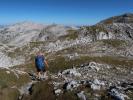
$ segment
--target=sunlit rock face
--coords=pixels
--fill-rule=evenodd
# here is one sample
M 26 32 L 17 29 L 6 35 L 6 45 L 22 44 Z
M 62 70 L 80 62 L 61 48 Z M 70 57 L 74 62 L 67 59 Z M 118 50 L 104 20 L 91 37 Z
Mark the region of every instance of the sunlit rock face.
M 35 51 L 36 45 L 34 45 L 33 49 L 30 44 L 32 42 L 36 43 L 37 42 L 44 42 L 48 40 L 48 41 L 58 40 L 57 38 L 60 36 L 67 34 L 67 30 L 69 29 L 73 29 L 70 27 L 66 27 L 62 25 L 58 25 L 54 24 L 50 25 L 41 24 L 30 22 L 28 22 L 24 21 L 26 22 L 15 23 L 17 24 L 8 25 L 1 27 L 0 28 L 0 45 L 1 43 L 0 50 L 0 57 L 1 55 L 0 62 L 1 60 L 0 67 L 16 66 L 14 65 L 24 64 L 25 62 L 26 56 L 29 56 L 29 58 L 31 53 L 33 53 L 34 54 L 36 50 Z M 53 44 L 52 47 L 50 45 L 50 49 L 52 49 L 55 44 Z M 59 48 L 60 51 L 61 46 L 60 48 L 56 47 L 57 48 L 56 52 Z M 49 43 L 47 45 L 51 44 L 51 42 L 47 42 Z M 45 48 L 45 46 L 41 47 L 39 48 Z M 25 48 L 25 50 L 22 49 Z M 16 49 L 17 51 L 17 52 L 15 51 Z M 11 54 L 12 56 L 9 55 Z M 47 47 L 46 49 L 48 49 Z M 58 45 L 58 42 L 57 43 Z

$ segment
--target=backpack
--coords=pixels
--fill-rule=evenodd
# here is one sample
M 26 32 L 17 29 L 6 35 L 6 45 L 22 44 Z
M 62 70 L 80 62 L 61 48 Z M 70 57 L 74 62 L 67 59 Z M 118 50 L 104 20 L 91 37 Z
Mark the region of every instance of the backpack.
M 36 67 L 39 67 L 37 68 L 41 69 L 45 67 L 44 59 L 45 60 L 43 55 L 39 55 L 35 57 L 35 61 Z

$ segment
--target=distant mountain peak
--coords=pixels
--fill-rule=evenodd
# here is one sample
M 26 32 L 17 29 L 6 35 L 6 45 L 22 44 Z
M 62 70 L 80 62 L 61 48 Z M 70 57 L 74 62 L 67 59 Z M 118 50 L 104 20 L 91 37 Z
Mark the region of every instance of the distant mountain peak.
M 133 16 L 133 13 L 124 13 L 126 14 L 122 14 L 127 17 L 129 16 Z
M 44 26 L 44 24 L 37 23 L 32 21 L 21 21 L 23 22 L 19 22 L 12 24 L 11 25 L 11 26 L 16 25 L 40 25 Z
M 97 24 L 106 24 L 119 23 L 133 23 L 133 13 L 126 13 L 118 16 L 114 16 L 104 20 Z

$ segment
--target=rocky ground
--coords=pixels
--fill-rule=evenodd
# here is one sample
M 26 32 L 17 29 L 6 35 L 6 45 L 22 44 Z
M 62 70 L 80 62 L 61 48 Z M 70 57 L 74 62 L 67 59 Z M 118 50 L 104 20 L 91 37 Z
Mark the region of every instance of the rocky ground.
M 126 67 L 122 66 L 111 66 L 107 64 L 102 64 L 94 62 L 90 62 L 82 65 L 78 68 L 73 68 L 64 70 L 54 74 L 50 73 L 48 74 L 49 76 L 48 84 L 52 85 L 53 87 L 53 92 L 50 93 L 56 96 L 55 97 L 54 99 L 58 99 L 62 98 L 60 96 L 65 94 L 67 92 L 73 92 L 75 97 L 76 98 L 82 100 L 132 100 L 133 98 L 133 81 L 132 77 L 133 73 L 133 69 L 131 68 Z M 32 93 L 34 93 L 34 85 L 29 92 L 31 95 L 32 97 Z M 45 92 L 45 90 L 40 91 L 43 92 Z M 34 80 L 33 83 L 34 84 Z
M 125 60 L 121 59 L 123 63 L 124 62 L 128 64 L 118 64 L 111 65 L 107 61 L 107 63 L 100 61 L 96 61 L 92 59 L 88 58 L 90 59 L 85 60 L 85 62 L 81 64 L 79 63 L 75 63 L 75 65 L 67 67 L 65 67 L 65 64 L 62 59 L 57 59 L 62 61 L 58 61 L 53 64 L 53 61 L 49 62 L 51 67 L 49 70 L 48 75 L 47 73 L 48 78 L 41 81 L 35 80 L 33 76 L 32 78 L 29 74 L 29 72 L 35 74 L 35 69 L 31 63 L 31 65 L 27 65 L 27 67 L 24 67 L 25 65 L 21 67 L 20 66 L 15 68 L 1 69 L 1 79 L 0 84 L 1 86 L 0 91 L 2 100 L 17 100 L 18 98 L 21 100 L 44 100 L 49 98 L 50 95 L 50 100 L 56 100 L 54 99 L 61 100 L 63 99 L 68 100 L 78 100 L 76 99 L 83 100 L 132 100 L 133 98 L 133 77 L 132 79 L 133 73 L 132 60 Z M 52 67 L 54 64 L 61 65 L 59 68 L 57 67 L 55 65 L 55 69 L 57 68 L 55 71 L 53 67 Z M 14 97 L 8 98 L 4 98 L 9 96 L 11 95 Z M 67 62 L 68 58 L 64 61 L 68 63 L 70 62 Z M 79 62 L 78 61 L 78 60 L 74 60 L 74 62 Z M 36 98 L 39 98 L 39 96 L 43 97 L 39 99 Z M 64 66 L 60 63 L 63 62 Z M 64 67 L 65 68 L 60 68 L 60 67 Z M 75 58 L 78 59 L 80 58 Z M 9 91 L 6 90 L 8 89 Z

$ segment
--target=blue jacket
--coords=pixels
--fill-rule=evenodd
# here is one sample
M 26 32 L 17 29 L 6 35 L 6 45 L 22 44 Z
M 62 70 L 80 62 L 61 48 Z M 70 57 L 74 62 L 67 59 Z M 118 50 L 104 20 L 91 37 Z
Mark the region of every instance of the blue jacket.
M 37 68 L 41 69 L 45 67 L 44 59 L 45 61 L 45 59 L 43 55 L 39 55 L 35 57 L 35 64 Z

